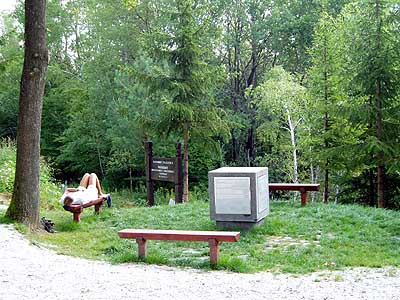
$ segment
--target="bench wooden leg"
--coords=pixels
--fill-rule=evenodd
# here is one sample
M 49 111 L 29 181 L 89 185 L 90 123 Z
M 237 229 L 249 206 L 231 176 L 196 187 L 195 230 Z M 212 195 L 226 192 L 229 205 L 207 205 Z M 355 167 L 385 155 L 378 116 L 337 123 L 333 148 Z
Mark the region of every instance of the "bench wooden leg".
M 99 214 L 100 213 L 102 208 L 103 202 L 100 203 L 95 205 L 95 214 Z
M 304 189 L 300 189 L 301 197 L 301 205 L 304 206 L 306 205 L 307 201 L 307 191 Z
M 210 252 L 210 261 L 211 265 L 215 265 L 218 264 L 219 260 L 219 251 L 221 242 L 214 239 L 209 239 L 208 244 L 209 242 Z
M 146 257 L 147 253 L 147 240 L 143 238 L 137 238 L 136 241 L 138 245 L 138 257 L 144 259 Z
M 73 216 L 73 221 L 78 223 L 79 221 L 80 223 L 80 218 L 82 211 L 83 213 L 83 208 L 81 207 L 77 207 L 79 208 L 74 208 L 73 212 L 72 210 Z
M 77 223 L 81 221 L 80 220 L 81 212 L 73 212 L 73 221 Z

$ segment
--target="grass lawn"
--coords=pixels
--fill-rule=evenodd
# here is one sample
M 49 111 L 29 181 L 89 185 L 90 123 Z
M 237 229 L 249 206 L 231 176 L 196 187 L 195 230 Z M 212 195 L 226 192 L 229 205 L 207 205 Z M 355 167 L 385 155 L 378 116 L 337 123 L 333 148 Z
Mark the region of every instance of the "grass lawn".
M 216 268 L 240 272 L 270 271 L 275 272 L 306 273 L 320 270 L 364 266 L 369 267 L 400 266 L 400 212 L 352 205 L 327 205 L 319 203 L 309 204 L 303 208 L 292 202 L 271 202 L 271 212 L 262 226 L 242 233 L 239 243 L 222 243 L 220 263 Z M 114 263 L 137 262 L 137 246 L 134 240 L 120 239 L 117 235 L 118 231 L 125 228 L 173 229 L 196 230 L 216 230 L 214 222 L 210 221 L 208 202 L 197 201 L 181 205 L 171 206 L 163 205 L 150 208 L 142 207 L 127 207 L 118 203 L 118 198 L 115 206 L 110 209 L 105 208 L 99 216 L 93 215 L 93 208 L 86 209 L 82 215 L 81 223 L 77 224 L 73 223 L 71 213 L 59 210 L 42 212 L 41 215 L 55 222 L 56 234 L 40 233 L 28 234 L 33 243 L 43 245 L 63 254 L 107 261 Z M 209 269 L 208 243 L 197 242 L 149 241 L 148 246 L 149 254 L 145 261 L 149 263 Z

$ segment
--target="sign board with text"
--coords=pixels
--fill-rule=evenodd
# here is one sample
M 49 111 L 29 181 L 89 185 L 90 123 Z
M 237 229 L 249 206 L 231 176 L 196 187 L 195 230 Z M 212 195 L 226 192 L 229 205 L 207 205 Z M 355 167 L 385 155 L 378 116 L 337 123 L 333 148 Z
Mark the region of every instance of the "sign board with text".
M 153 206 L 155 204 L 154 199 L 154 190 L 156 181 L 164 181 L 171 182 L 175 184 L 175 203 L 183 203 L 183 188 L 181 146 L 179 142 L 176 145 L 176 153 L 175 157 L 166 158 L 160 157 L 153 157 L 153 143 L 149 141 L 145 143 L 146 157 L 146 175 L 147 197 L 147 202 L 149 206 Z
M 152 159 L 151 172 L 151 179 L 154 180 L 164 181 L 175 182 L 176 172 L 175 167 L 176 169 L 176 158 L 165 158 L 153 157 Z

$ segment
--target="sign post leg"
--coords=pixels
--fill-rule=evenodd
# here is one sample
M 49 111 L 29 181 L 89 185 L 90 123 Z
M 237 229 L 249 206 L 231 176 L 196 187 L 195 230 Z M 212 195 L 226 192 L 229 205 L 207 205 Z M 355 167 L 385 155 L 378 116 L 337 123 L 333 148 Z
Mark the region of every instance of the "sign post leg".
M 154 184 L 151 178 L 152 161 L 153 155 L 153 151 L 152 149 L 153 145 L 151 141 L 145 143 L 146 155 L 146 176 L 147 196 L 147 205 L 150 206 L 154 206 Z
M 177 141 L 176 148 L 176 155 L 175 176 L 175 202 L 178 203 L 182 203 L 183 201 L 183 194 L 182 173 L 182 164 L 181 147 L 181 143 Z

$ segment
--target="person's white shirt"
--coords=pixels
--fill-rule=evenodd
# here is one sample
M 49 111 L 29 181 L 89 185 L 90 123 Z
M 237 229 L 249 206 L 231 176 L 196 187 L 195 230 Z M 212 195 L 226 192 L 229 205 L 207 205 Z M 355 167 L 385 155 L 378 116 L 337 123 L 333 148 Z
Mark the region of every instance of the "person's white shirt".
M 66 197 L 71 197 L 69 198 L 73 199 L 72 205 L 83 205 L 91 201 L 98 199 L 98 191 L 95 185 L 89 185 L 87 188 L 80 186 L 75 190 L 77 191 L 68 191 L 68 189 L 65 191 L 60 200 L 61 205 L 65 205 L 64 201 Z

